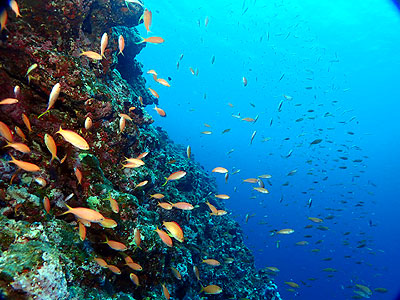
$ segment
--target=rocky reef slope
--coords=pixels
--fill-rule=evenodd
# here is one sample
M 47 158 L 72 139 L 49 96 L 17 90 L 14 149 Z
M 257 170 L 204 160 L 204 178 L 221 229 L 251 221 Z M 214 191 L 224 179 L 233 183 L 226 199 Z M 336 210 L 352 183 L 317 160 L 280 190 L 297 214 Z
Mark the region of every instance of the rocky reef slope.
M 18 98 L 18 103 L 0 105 L 0 117 L 3 135 L 0 140 L 0 291 L 0 299 L 163 299 L 168 289 L 172 299 L 280 299 L 275 286 L 266 274 L 255 270 L 252 255 L 244 245 L 239 225 L 226 215 L 211 215 L 207 200 L 219 209 L 224 210 L 224 204 L 214 197 L 216 186 L 214 179 L 195 161 L 187 158 L 185 149 L 169 140 L 165 132 L 152 125 L 153 119 L 145 112 L 145 106 L 157 101 L 145 87 L 141 65 L 134 57 L 146 46 L 134 42 L 140 40 L 136 28 L 144 11 L 140 5 L 118 0 L 40 0 L 19 2 L 22 17 L 17 18 L 9 9 L 7 28 L 1 31 L 0 52 L 0 98 Z M 65 203 L 69 206 L 90 208 L 115 221 L 108 224 L 90 223 L 71 214 L 61 214 L 67 210 Z M 163 222 L 176 222 L 183 231 L 184 239 L 181 243 L 174 238 L 172 248 L 166 245 L 155 230 L 157 226 L 164 231 Z M 89 150 L 81 150 L 64 140 L 57 132 L 61 127 L 79 134 L 90 144 Z M 110 38 L 103 60 L 95 61 L 79 54 L 88 50 L 99 52 L 101 35 L 106 32 Z M 23 143 L 30 147 L 30 153 L 22 153 L 7 145 L 5 124 L 12 131 L 14 143 Z M 40 172 L 27 172 L 10 163 L 11 155 L 20 161 L 32 163 L 40 167 Z M 38 118 L 46 109 L 50 92 L 56 83 L 60 83 L 60 95 L 49 112 Z M 135 168 L 121 168 L 125 158 L 135 158 L 149 154 L 141 159 L 145 164 Z M 44 140 L 46 134 L 54 137 L 58 159 L 53 160 Z M 160 206 L 157 202 L 189 203 L 195 208 L 188 210 Z M 185 170 L 186 176 L 163 186 L 164 178 L 179 170 Z M 198 291 L 209 285 L 218 285 L 223 290 L 214 294 Z M 118 54 L 118 38 L 122 34 L 125 40 L 124 56 Z M 202 259 L 214 259 L 221 263 L 218 267 L 204 263 Z M 120 131 L 121 113 L 129 116 L 132 120 L 124 118 L 125 128 Z M 89 116 L 93 125 L 87 130 L 84 125 Z M 26 76 L 28 68 L 34 64 L 38 65 Z M 141 266 L 129 265 L 128 257 Z M 15 95 L 15 86 L 21 88 Z

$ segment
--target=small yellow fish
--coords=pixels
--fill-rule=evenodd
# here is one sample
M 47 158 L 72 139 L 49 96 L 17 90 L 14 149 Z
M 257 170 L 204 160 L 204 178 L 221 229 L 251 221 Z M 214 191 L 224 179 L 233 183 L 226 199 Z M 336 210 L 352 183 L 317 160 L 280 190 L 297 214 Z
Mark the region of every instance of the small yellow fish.
M 105 32 L 102 36 L 101 41 L 101 45 L 100 47 L 101 51 L 100 55 L 103 57 L 105 57 L 104 52 L 105 54 L 105 50 L 108 44 L 108 34 L 106 33 Z
M 31 125 L 29 119 L 26 114 L 23 113 L 22 115 L 22 119 L 25 125 L 28 129 L 29 132 L 33 131 L 32 130 Z
M 48 105 L 46 110 L 41 114 L 37 117 L 39 118 L 45 114 L 51 109 L 58 98 L 61 90 L 61 87 L 60 83 L 58 83 L 54 85 L 50 94 L 49 97 Z
M 3 147 L 10 147 L 20 152 L 25 153 L 30 153 L 31 150 L 30 149 L 28 146 L 22 143 L 17 143 L 13 142 L 13 143 L 8 142 L 6 146 Z
M 182 178 L 187 174 L 185 171 L 178 171 L 176 172 L 175 172 L 168 176 L 168 177 L 165 182 L 162 186 L 164 186 L 168 183 L 167 182 L 181 179 Z
M 50 153 L 51 153 L 52 157 L 50 161 L 50 163 L 52 162 L 55 157 L 58 161 L 59 160 L 57 156 L 57 149 L 56 144 L 53 138 L 53 137 L 46 133 L 44 137 L 45 144 Z
M 228 170 L 225 168 L 221 167 L 217 167 L 213 169 L 212 172 L 226 174 L 224 173 L 228 173 Z
M 0 105 L 9 105 L 18 103 L 18 99 L 12 98 L 8 98 L 4 99 L 0 101 Z
M 11 131 L 8 126 L 4 123 L 0 121 L 0 135 L 5 138 L 8 142 L 12 143 L 13 141 L 13 136 Z
M 100 60 L 102 59 L 102 55 L 93 51 L 85 51 L 80 54 L 80 56 L 85 56 L 91 59 L 96 60 Z
M 62 135 L 65 140 L 70 143 L 74 146 L 82 150 L 87 150 L 90 148 L 86 140 L 76 133 L 72 131 L 68 130 L 63 130 L 60 125 L 60 129 L 55 133 Z
M 62 213 L 62 215 L 66 214 L 71 213 L 75 215 L 75 217 L 89 221 L 95 223 L 99 223 L 103 221 L 104 220 L 104 216 L 100 213 L 92 209 L 82 207 L 78 207 L 74 208 L 69 206 L 65 204 L 68 210 L 66 212 Z
M 21 169 L 22 169 L 28 172 L 36 172 L 40 171 L 40 168 L 36 165 L 32 163 L 27 162 L 19 160 L 17 160 L 11 155 L 12 160 L 8 162 L 14 164 Z
M 118 43 L 119 49 L 119 53 L 117 55 L 121 54 L 124 55 L 123 52 L 123 51 L 125 47 L 125 41 L 123 36 L 121 34 L 119 37 Z

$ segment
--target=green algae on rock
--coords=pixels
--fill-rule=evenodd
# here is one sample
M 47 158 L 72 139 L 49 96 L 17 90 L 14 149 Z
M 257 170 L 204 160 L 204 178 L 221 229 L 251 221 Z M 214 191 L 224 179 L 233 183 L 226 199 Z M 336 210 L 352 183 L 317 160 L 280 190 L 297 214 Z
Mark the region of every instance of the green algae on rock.
M 277 289 L 266 273 L 256 271 L 252 255 L 244 244 L 239 225 L 227 216 L 210 216 L 206 201 L 210 202 L 220 209 L 224 208 L 223 202 L 213 197 L 217 190 L 215 180 L 193 159 L 187 159 L 184 147 L 174 144 L 160 128 L 152 126 L 153 120 L 138 100 L 141 96 L 144 106 L 158 102 L 145 88 L 141 65 L 134 57 L 144 48 L 144 44 L 136 45 L 139 38 L 135 28 L 143 11 L 140 6 L 127 6 L 125 1 L 98 0 L 54 1 L 41 0 L 21 4 L 24 20 L 12 18 L 0 46 L 0 95 L 4 98 L 10 96 L 16 84 L 21 87 L 21 100 L 13 106 L 0 108 L 1 120 L 10 128 L 21 127 L 26 135 L 26 144 L 33 150 L 29 155 L 13 153 L 17 158 L 40 165 L 41 171 L 36 174 L 17 171 L 15 167 L 7 163 L 9 150 L 2 147 L 5 142 L 0 140 L 0 224 L 1 228 L 0 287 L 3 297 L 12 299 L 160 299 L 162 295 L 161 283 L 166 286 L 174 299 L 201 299 L 208 296 L 199 293 L 201 286 L 193 269 L 197 268 L 202 284 L 218 284 L 222 289 L 222 294 L 211 296 L 215 299 L 280 299 Z M 119 224 L 114 228 L 106 228 L 94 223 L 88 227 L 86 239 L 82 242 L 77 231 L 78 222 L 71 214 L 61 215 L 66 210 L 65 203 L 73 207 L 86 207 L 98 211 Z M 172 248 L 166 247 L 158 237 L 155 228 L 161 227 L 164 221 L 173 221 L 181 226 L 186 240 L 182 243 L 175 240 Z M 54 134 L 60 127 L 78 132 L 90 145 L 90 151 L 79 151 Z M 99 49 L 101 36 L 105 31 L 110 35 L 110 42 L 103 59 L 98 63 L 79 56 L 81 49 Z M 169 202 L 188 202 L 195 207 L 192 211 L 165 210 L 157 206 L 158 200 L 149 196 L 161 192 Z M 56 139 L 59 158 L 66 157 L 65 163 L 51 160 L 43 141 L 44 133 L 50 134 Z M 61 84 L 61 94 L 51 111 L 38 120 L 37 116 L 45 110 L 49 92 L 57 81 Z M 143 267 L 143 271 L 133 271 L 139 277 L 140 285 L 136 288 L 129 278 L 130 269 L 125 264 L 125 254 Z M 143 160 L 146 165 L 133 169 L 123 169 L 121 162 L 127 157 L 136 157 L 145 152 L 150 152 Z M 114 265 L 122 270 L 122 275 L 117 275 L 93 262 L 95 257 L 101 257 L 110 265 Z M 123 133 L 119 133 L 119 113 L 128 113 L 129 107 L 135 107 Z M 162 186 L 165 176 L 182 169 L 188 174 L 179 180 Z M 106 239 L 119 241 L 129 248 L 123 254 L 105 245 Z M 127 40 L 124 55 L 117 56 L 117 38 L 121 34 Z M 203 258 L 214 258 L 223 263 L 217 268 L 212 268 L 202 263 Z M 32 125 L 32 132 L 26 132 L 21 116 L 23 112 L 28 116 Z M 107 198 L 110 194 L 118 203 L 121 212 L 114 213 Z M 29 83 L 24 76 L 27 68 L 36 62 L 39 67 L 32 72 Z M 51 209 L 48 215 L 43 208 L 42 198 L 49 197 Z M 93 127 L 86 131 L 83 124 L 87 116 L 93 120 Z M 43 187 L 35 183 L 34 176 L 41 176 L 48 184 Z M 74 174 L 78 165 L 84 180 L 79 184 Z M 172 266 L 181 273 L 181 280 L 176 279 L 170 270 Z M 145 180 L 149 182 L 144 187 L 136 188 L 137 184 Z M 172 159 L 177 161 L 173 164 L 168 164 Z

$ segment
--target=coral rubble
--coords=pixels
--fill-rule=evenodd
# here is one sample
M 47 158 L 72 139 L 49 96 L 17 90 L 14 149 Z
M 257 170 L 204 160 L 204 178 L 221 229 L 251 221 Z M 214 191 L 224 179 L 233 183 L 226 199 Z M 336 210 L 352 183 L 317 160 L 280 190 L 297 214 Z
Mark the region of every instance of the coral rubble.
M 14 87 L 19 86 L 21 91 L 18 104 L 0 106 L 1 121 L 14 132 L 14 141 L 29 145 L 31 152 L 24 154 L 8 147 L 4 137 L 0 141 L 1 150 L 0 171 L 0 288 L 3 298 L 11 299 L 162 299 L 164 285 L 174 299 L 241 299 L 280 299 L 276 287 L 267 275 L 255 270 L 252 255 L 244 245 L 240 228 L 229 216 L 210 216 L 206 200 L 220 209 L 224 208 L 223 202 L 214 198 L 216 183 L 193 159 L 186 159 L 184 148 L 173 143 L 161 129 L 151 125 L 154 120 L 145 112 L 145 106 L 158 101 L 146 89 L 140 63 L 134 59 L 145 45 L 135 43 L 139 38 L 136 28 L 144 8 L 125 1 L 97 0 L 40 0 L 23 2 L 21 8 L 22 18 L 10 17 L 6 30 L 1 31 L 0 54 L 0 98 L 14 97 Z M 83 207 L 98 211 L 105 217 L 116 221 L 116 227 L 93 222 L 87 229 L 73 214 L 63 214 L 66 210 L 65 203 L 72 207 Z M 173 247 L 166 247 L 155 231 L 157 226 L 162 230 L 164 221 L 177 222 L 184 233 L 184 241 L 173 240 Z M 76 132 L 90 144 L 90 150 L 83 151 L 66 142 L 56 132 L 61 127 Z M 110 40 L 103 59 L 96 62 L 79 54 L 84 50 L 99 51 L 101 35 L 107 32 Z M 18 160 L 34 163 L 41 168 L 39 172 L 26 172 L 9 163 L 11 154 Z M 49 112 L 38 118 L 46 109 L 50 91 L 57 82 L 62 86 L 59 98 Z M 136 157 L 146 152 L 150 153 L 141 159 L 145 165 L 135 168 L 120 168 L 126 157 Z M 187 202 L 194 206 L 193 210 L 164 209 L 157 204 L 162 201 L 174 203 Z M 51 155 L 44 142 L 44 134 L 50 134 L 55 140 L 58 159 L 50 161 Z M 203 286 L 218 284 L 222 289 L 222 293 L 210 296 L 199 292 Z M 179 170 L 186 170 L 186 176 L 162 186 L 165 177 Z M 107 241 L 119 241 L 127 247 L 127 251 L 115 251 Z M 118 54 L 118 38 L 121 34 L 125 37 L 126 44 L 123 56 Z M 142 267 L 142 271 L 133 271 L 126 263 L 127 255 Z M 123 131 L 120 126 L 121 113 L 130 115 Z M 222 262 L 219 266 L 206 265 L 202 260 L 209 258 Z M 28 130 L 22 118 L 23 113 L 30 119 L 32 131 Z M 139 281 L 138 287 L 131 281 L 130 273 L 135 273 Z M 93 258 L 103 258 L 108 265 L 101 267 Z M 88 116 L 94 125 L 86 130 L 84 124 Z M 34 64 L 38 66 L 26 76 L 27 69 Z M 113 201 L 118 204 L 119 213 L 109 204 Z M 151 196 L 158 193 L 166 197 L 161 200 Z M 16 125 L 24 133 L 25 139 L 17 133 Z M 43 199 L 48 199 L 50 208 L 45 209 Z

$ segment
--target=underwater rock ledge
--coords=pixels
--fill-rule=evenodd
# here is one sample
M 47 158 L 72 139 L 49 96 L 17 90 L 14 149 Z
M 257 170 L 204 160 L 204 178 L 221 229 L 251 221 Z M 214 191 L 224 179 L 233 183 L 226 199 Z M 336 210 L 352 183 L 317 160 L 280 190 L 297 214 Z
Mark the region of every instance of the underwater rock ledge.
M 158 102 L 146 89 L 141 65 L 134 57 L 146 46 L 134 43 L 140 39 L 136 28 L 144 8 L 123 1 L 99 0 L 42 0 L 19 2 L 22 17 L 16 18 L 10 11 L 7 29 L 1 32 L 0 53 L 0 98 L 18 98 L 18 103 L 0 106 L 1 126 L 0 159 L 0 299 L 162 299 L 167 288 L 173 299 L 280 299 L 277 288 L 265 272 L 257 272 L 252 254 L 244 244 L 240 226 L 227 215 L 211 216 L 207 201 L 219 209 L 224 210 L 224 203 L 213 195 L 217 193 L 215 180 L 192 158 L 188 160 L 184 147 L 174 144 L 163 130 L 152 125 L 153 121 L 144 106 Z M 156 227 L 163 229 L 163 222 L 176 222 L 184 234 L 184 240 L 180 243 L 175 236 L 172 247 L 168 247 L 155 231 Z M 84 207 L 99 212 L 112 223 L 75 218 L 73 214 L 63 214 L 66 210 L 64 203 L 73 208 Z M 90 150 L 82 150 L 64 140 L 57 132 L 61 127 L 81 136 L 90 146 Z M 106 32 L 110 40 L 102 60 L 94 61 L 79 54 L 83 51 L 99 51 L 101 35 Z M 50 92 L 57 83 L 61 85 L 59 97 L 50 111 L 38 118 L 46 109 Z M 21 166 L 10 162 L 11 156 L 20 161 L 34 164 L 41 169 L 36 172 L 20 170 Z M 128 157 L 142 159 L 144 166 L 121 168 L 124 159 Z M 184 170 L 187 175 L 163 186 L 164 178 L 179 170 Z M 53 160 L 44 140 L 49 136 L 54 137 L 57 158 Z M 193 209 L 164 208 L 159 203 L 189 203 Z M 25 143 L 29 148 L 29 153 L 22 153 L 11 147 L 4 147 L 9 143 Z M 208 294 L 199 291 L 207 285 L 218 285 L 223 291 Z M 118 54 L 118 38 L 122 34 L 125 38 L 124 56 Z M 205 263 L 206 259 L 218 260 L 219 266 Z M 38 65 L 26 76 L 27 71 L 34 63 Z M 128 256 L 141 267 L 129 264 Z M 11 132 L 11 142 L 6 140 L 7 130 Z M 83 126 L 88 117 L 93 126 Z M 127 123 L 121 131 L 121 118 Z M 19 94 L 15 92 L 16 85 L 21 89 Z M 128 115 L 131 120 L 125 119 L 120 114 Z

